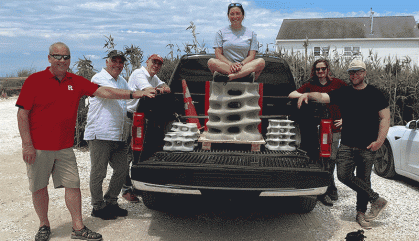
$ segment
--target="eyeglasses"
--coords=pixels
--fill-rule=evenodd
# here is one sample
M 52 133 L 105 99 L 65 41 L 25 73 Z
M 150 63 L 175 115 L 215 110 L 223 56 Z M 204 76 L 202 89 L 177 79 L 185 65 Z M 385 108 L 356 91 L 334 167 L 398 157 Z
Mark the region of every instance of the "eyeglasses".
M 161 61 L 154 59 L 152 60 L 152 64 L 157 65 L 162 65 L 163 63 Z
M 320 70 L 324 71 L 328 68 L 326 67 L 323 67 L 319 68 L 315 68 L 316 71 L 320 71 Z
M 356 71 L 348 71 L 349 75 L 360 75 L 366 71 L 364 70 L 360 70 Z
M 242 4 L 238 3 L 232 3 L 230 4 L 229 4 L 228 8 L 237 7 L 242 7 Z
M 58 60 L 62 60 L 60 59 L 64 58 L 64 60 L 67 60 L 71 58 L 71 56 L 69 55 L 53 55 L 51 54 L 49 55 Z

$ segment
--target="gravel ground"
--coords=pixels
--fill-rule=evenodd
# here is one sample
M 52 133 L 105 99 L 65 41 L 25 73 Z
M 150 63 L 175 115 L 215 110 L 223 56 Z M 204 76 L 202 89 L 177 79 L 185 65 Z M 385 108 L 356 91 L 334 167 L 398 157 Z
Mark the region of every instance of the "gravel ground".
M 336 182 L 339 192 L 339 199 L 333 207 L 325 207 L 319 203 L 311 213 L 302 215 L 292 214 L 271 215 L 245 212 L 234 216 L 227 215 L 228 212 L 210 212 L 204 211 L 189 215 L 175 215 L 149 210 L 142 204 L 131 204 L 121 199 L 119 204 L 131 213 L 128 217 L 107 221 L 91 218 L 90 195 L 88 189 L 88 182 L 90 166 L 89 151 L 75 149 L 81 180 L 83 215 L 85 224 L 90 228 L 101 233 L 105 240 L 337 240 L 343 240 L 347 233 L 361 229 L 355 221 L 355 193 L 338 181 Z M 21 142 L 17 126 L 15 102 L 17 98 L 13 97 L 5 100 L 0 98 L 0 182 L 1 186 L 0 203 L 0 240 L 33 240 L 38 227 L 39 222 L 32 206 L 31 197 L 28 187 L 25 165 L 21 155 Z M 373 173 L 372 178 L 373 189 L 389 201 L 389 206 L 378 219 L 372 222 L 373 229 L 364 231 L 368 240 L 419 240 L 419 209 L 418 201 L 419 183 L 405 178 L 399 177 L 394 180 L 389 180 L 379 177 Z M 50 210 L 49 214 L 53 232 L 52 240 L 68 240 L 71 228 L 70 217 L 66 209 L 62 189 L 53 189 L 50 183 L 49 191 L 50 195 Z M 112 174 L 109 167 L 107 178 Z M 108 180 L 106 178 L 104 186 L 106 187 Z

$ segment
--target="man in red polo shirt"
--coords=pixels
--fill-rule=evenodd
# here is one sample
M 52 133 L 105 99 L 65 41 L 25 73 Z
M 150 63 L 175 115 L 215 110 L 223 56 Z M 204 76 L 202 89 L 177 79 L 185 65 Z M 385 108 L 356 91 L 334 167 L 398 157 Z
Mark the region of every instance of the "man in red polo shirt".
M 27 166 L 27 173 L 29 180 L 29 187 L 32 193 L 33 204 L 40 221 L 40 227 L 34 240 L 49 240 L 51 233 L 48 217 L 48 207 L 49 199 L 47 187 L 51 174 L 55 188 L 65 187 L 65 201 L 72 218 L 72 229 L 71 238 L 89 240 L 102 240 L 102 236 L 90 230 L 83 224 L 81 210 L 81 201 L 80 182 L 75 155 L 73 151 L 74 133 L 78 106 L 80 98 L 85 95 L 113 99 L 141 98 L 144 94 L 141 90 L 135 92 L 107 87 L 101 87 L 80 76 L 67 72 L 70 64 L 70 50 L 64 43 L 58 42 L 50 45 L 48 59 L 51 66 L 40 72 L 34 73 L 26 79 L 16 104 L 19 109 L 17 114 L 19 131 L 22 139 L 23 158 Z

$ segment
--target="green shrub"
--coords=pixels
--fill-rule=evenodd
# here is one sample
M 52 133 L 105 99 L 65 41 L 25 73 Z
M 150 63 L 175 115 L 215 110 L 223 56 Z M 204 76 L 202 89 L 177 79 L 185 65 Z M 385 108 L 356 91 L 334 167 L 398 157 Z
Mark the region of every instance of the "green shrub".
M 404 125 L 409 121 L 413 119 L 419 119 L 419 102 L 418 98 L 419 94 L 419 68 L 416 66 L 412 67 L 410 64 L 410 59 L 406 58 L 402 60 L 398 59 L 393 59 L 389 57 L 383 60 L 378 57 L 370 51 L 370 55 L 365 61 L 367 69 L 367 74 L 366 79 L 367 83 L 375 86 L 380 89 L 389 101 L 391 116 L 391 125 Z M 309 79 L 311 66 L 317 58 L 311 55 L 307 57 L 307 64 L 305 64 L 305 59 L 302 54 L 281 49 L 278 53 L 273 53 L 273 55 L 283 58 L 287 61 L 290 67 L 298 88 Z M 336 54 L 324 57 L 329 60 L 331 71 L 333 77 L 341 79 L 347 83 L 350 83 L 349 76 L 347 72 L 348 65 L 353 60 L 350 58 L 345 58 Z
M 160 70 L 160 71 L 157 75 L 161 80 L 167 83 L 168 83 L 175 68 L 179 61 L 178 59 L 174 59 L 173 61 L 169 59 L 165 58 L 164 63 Z
M 83 139 L 86 123 L 87 125 L 87 120 L 88 104 L 86 107 L 85 102 L 88 97 L 84 96 L 80 99 L 79 103 L 77 115 L 75 135 L 74 138 L 74 145 L 77 147 L 82 147 L 87 146 L 87 142 Z M 81 76 L 89 80 L 93 77 L 96 73 L 91 60 L 85 58 L 77 60 L 74 66 L 75 66 L 77 70 L 76 74 Z
M 12 77 L 8 78 L 4 78 L 1 80 L 0 81 L 0 94 L 2 94 L 3 90 L 7 95 L 8 96 L 17 95 L 19 94 L 24 82 L 26 79 L 26 77 Z

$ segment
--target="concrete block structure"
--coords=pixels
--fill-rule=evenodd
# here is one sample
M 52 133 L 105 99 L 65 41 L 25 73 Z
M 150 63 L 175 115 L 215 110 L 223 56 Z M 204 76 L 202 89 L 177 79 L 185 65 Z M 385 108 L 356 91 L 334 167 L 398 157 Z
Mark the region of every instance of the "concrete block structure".
M 195 123 L 184 123 L 176 122 L 172 124 L 172 128 L 170 132 L 166 133 L 164 140 L 165 144 L 162 150 L 169 151 L 193 151 L 194 147 L 194 143 L 198 138 L 199 134 L 197 126 Z
M 208 130 L 203 136 L 207 139 L 212 141 L 231 142 L 248 142 L 263 141 L 263 138 L 258 129 L 258 125 L 262 122 L 259 116 L 260 108 L 258 104 L 259 97 L 259 84 L 255 83 L 248 83 L 232 82 L 222 83 L 212 82 L 211 85 L 208 114 L 209 118 L 207 125 Z
M 283 120 L 269 119 L 269 125 L 267 129 L 268 130 L 267 135 L 267 140 L 266 138 L 267 143 L 265 147 L 270 150 L 275 150 L 292 151 L 296 149 L 295 147 L 290 145 L 291 143 L 295 142 L 294 135 L 296 134 L 291 131 L 295 128 L 293 125 L 293 121 L 289 120 Z

